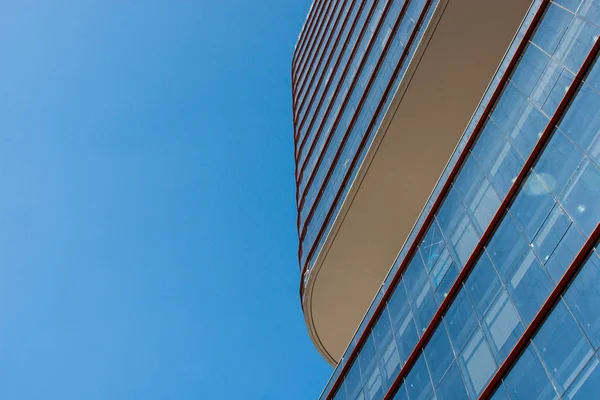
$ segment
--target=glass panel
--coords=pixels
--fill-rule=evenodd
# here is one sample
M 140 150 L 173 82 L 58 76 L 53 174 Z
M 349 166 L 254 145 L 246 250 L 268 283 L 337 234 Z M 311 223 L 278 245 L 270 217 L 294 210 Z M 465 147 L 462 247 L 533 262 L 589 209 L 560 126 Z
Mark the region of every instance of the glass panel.
M 342 382 L 342 383 L 339 388 L 334 397 L 334 400 L 346 400 L 347 398 L 345 390 L 345 382 Z
M 571 224 L 570 220 L 566 214 L 558 204 L 556 204 L 553 210 L 536 236 L 533 242 L 533 248 L 539 259 L 545 264 L 549 259 L 554 250 Z
M 362 399 L 364 398 L 362 390 L 362 384 L 359 364 L 359 360 L 357 358 L 350 369 L 345 378 L 346 389 L 347 393 L 347 397 L 349 400 Z
M 587 150 L 600 128 L 600 96 L 587 85 L 582 85 L 576 96 L 559 125 L 560 130 L 566 134 L 570 138 L 583 150 Z
M 592 67 L 588 74 L 584 79 L 585 85 L 583 86 L 589 88 L 590 87 L 595 88 L 596 92 L 600 92 L 600 63 L 596 62 Z M 592 107 L 589 111 L 593 111 Z M 600 5 L 597 7 L 600 8 Z
M 383 387 L 387 390 L 400 369 L 400 359 L 392 331 L 391 324 L 387 307 L 385 307 L 373 329 L 372 334 L 375 346 L 377 357 L 380 361 L 382 380 Z
M 373 337 L 369 335 L 365 343 L 360 351 L 359 356 L 362 377 L 364 382 L 364 392 L 366 400 L 371 400 L 375 398 L 383 398 L 383 391 L 380 371 L 375 352 Z
M 563 399 L 574 400 L 584 400 L 597 398 L 597 397 L 600 392 L 600 368 L 597 367 L 600 363 L 597 356 L 594 356 L 588 363 L 564 396 Z
M 550 116 L 554 114 L 558 106 L 562 100 L 572 83 L 574 79 L 574 75 L 570 72 L 565 69 L 563 69 L 552 89 L 550 92 L 548 97 L 543 105 L 542 109 L 546 114 Z
M 505 142 L 505 143 L 490 169 L 488 172 L 488 176 L 489 176 L 493 185 L 500 197 L 504 197 L 508 192 L 510 188 L 516 179 L 523 166 L 523 161 L 510 144 Z
M 501 384 L 498 388 L 494 394 L 491 398 L 491 400 L 510 400 L 503 383 L 501 383 Z
M 529 251 L 519 264 L 507 283 L 507 287 L 512 298 L 525 325 L 529 324 L 548 296 L 553 287 L 552 283 L 535 256 L 533 252 Z
M 457 261 L 461 269 L 465 264 L 479 241 L 480 235 L 476 231 L 470 220 L 466 214 L 464 214 L 453 232 L 449 235 L 448 239 L 450 248 L 454 257 Z
M 442 251 L 445 247 L 445 242 L 437 223 L 434 219 L 419 248 L 427 271 L 430 271 L 435 264 Z
M 448 250 L 445 249 L 433 269 L 430 276 L 432 283 L 435 288 L 434 295 L 438 303 L 440 303 L 444 300 L 455 281 L 458 275 L 458 270 Z
M 459 369 L 456 363 L 453 363 L 436 390 L 437 400 L 466 400 L 469 398 Z
M 430 272 L 430 278 L 433 285 L 436 289 L 440 285 L 446 273 L 450 267 L 453 263 L 453 260 L 447 248 L 445 248 L 440 251 L 440 255 L 437 257 L 437 261 L 433 268 Z
M 600 3 L 596 0 L 584 0 L 581 6 L 578 11 L 578 13 L 588 20 L 597 25 L 600 25 Z
M 500 199 L 490 185 L 474 156 L 470 156 L 461 170 L 457 179 L 454 185 L 457 193 L 462 199 L 463 204 L 466 208 L 473 216 L 480 233 L 485 229 L 500 204 Z
M 406 295 L 403 281 L 400 281 L 389 301 L 388 308 L 391 318 L 400 358 L 403 362 L 407 359 L 417 342 L 418 337 L 416 328 Z
M 536 173 L 530 173 L 523 187 L 517 196 L 510 210 L 515 220 L 523 229 L 523 231 L 528 239 L 532 240 L 538 230 L 550 212 L 554 204 L 554 200 L 547 191 L 543 180 Z
M 488 119 L 479 136 L 472 150 L 472 154 L 474 155 L 485 172 L 489 173 L 491 171 L 492 167 L 500 152 L 505 145 L 506 142 L 504 137 L 493 120 Z
M 564 69 L 562 65 L 553 60 L 551 60 L 546 67 L 540 79 L 535 87 L 531 96 L 531 100 L 540 108 L 542 108 L 550 96 Z M 552 115 L 552 112 L 549 113 L 544 110 L 547 115 Z
M 514 128 L 521 115 L 521 110 L 525 105 L 527 100 L 525 96 L 514 84 L 509 81 L 505 87 L 491 115 L 491 117 L 503 132 L 511 132 Z
M 503 288 L 497 295 L 482 321 L 482 325 L 495 358 L 498 363 L 502 363 L 524 331 L 523 326 L 520 321 L 519 316 L 506 291 Z
M 595 141 L 593 145 L 591 147 L 589 151 L 589 157 L 594 160 L 598 164 L 600 164 L 600 137 L 598 137 Z
M 436 305 L 427 275 L 420 257 L 417 256 L 413 258 L 402 279 L 406 288 L 417 327 L 421 332 L 425 330 L 436 310 Z
M 448 193 L 436 215 L 436 218 L 443 233 L 447 235 L 452 232 L 464 214 L 460 198 L 457 194 L 456 190 L 452 187 Z
M 529 346 L 521 356 L 504 381 L 506 387 L 512 400 L 528 400 L 557 399 L 558 397 L 533 347 Z
M 409 300 L 413 302 L 417 300 L 423 290 L 423 287 L 428 284 L 427 275 L 421 258 L 415 255 L 412 259 L 403 276 L 402 279 L 405 283 L 408 295 Z
M 550 191 L 557 199 L 566 186 L 569 179 L 583 158 L 583 154 L 559 131 L 555 131 L 552 137 L 535 166 L 534 170 L 543 182 L 547 190 Z
M 494 374 L 496 367 L 491 351 L 480 329 L 477 329 L 466 345 L 459 358 L 459 362 L 464 376 L 469 394 L 473 397 L 477 397 L 485 387 L 489 380 Z
M 558 6 L 551 4 L 545 14 L 535 33 L 532 41 L 538 45 L 549 54 L 554 54 L 554 52 L 565 33 L 569 23 L 574 15 Z
M 585 58 L 591 49 L 600 32 L 600 28 L 590 24 L 579 17 L 575 17 L 571 22 L 556 51 L 555 56 L 558 61 L 562 63 L 573 72 L 577 72 L 583 63 Z
M 595 353 L 576 323 L 564 302 L 560 301 L 544 323 L 534 338 L 533 341 L 539 350 L 539 354 L 554 382 L 557 391 L 561 396 L 573 382 L 575 378 Z
M 556 248 L 545 265 L 547 271 L 551 278 L 557 283 L 563 275 L 564 272 L 569 266 L 585 242 L 585 238 L 581 234 L 577 228 L 572 224 L 562 239 L 558 244 Z
M 455 351 L 459 353 L 474 330 L 476 328 L 477 324 L 473 308 L 464 290 L 461 290 L 449 308 L 443 319 L 446 326 Z
M 404 383 L 399 389 L 396 393 L 393 400 L 408 400 L 408 395 L 406 391 L 406 384 Z
M 422 353 L 406 378 L 405 385 L 407 389 L 410 400 L 428 400 L 433 393 L 433 389 L 425 360 Z
M 507 278 L 529 247 L 527 242 L 514 222 L 509 212 L 504 217 L 497 230 L 490 241 L 487 247 L 487 251 L 490 257 L 503 280 Z
M 437 304 L 433 295 L 429 282 L 426 282 L 419 296 L 411 305 L 417 327 L 420 331 L 419 336 L 424 332 L 437 310 Z
M 470 298 L 478 315 L 482 316 L 485 312 L 501 286 L 500 280 L 486 252 L 484 252 L 478 261 L 476 265 L 465 283 L 465 287 Z
M 516 149 L 520 154 L 524 161 L 530 154 L 538 140 L 541 136 L 549 121 L 548 117 L 541 113 L 535 106 L 528 104 L 524 109 L 521 117 L 515 129 L 509 133 L 509 136 Z
M 564 296 L 566 302 L 575 316 L 585 333 L 596 349 L 600 348 L 600 260 L 597 255 L 592 255 L 585 264 L 567 291 Z
M 501 203 L 501 199 L 486 178 L 482 183 L 477 192 L 467 205 L 467 209 L 472 213 L 472 220 L 477 229 L 480 234 L 483 233 L 488 226 L 498 209 Z
M 466 160 L 458 175 L 454 184 L 454 188 L 458 196 L 463 200 L 463 204 L 467 205 L 482 184 L 484 177 L 483 173 L 477 162 L 473 156 L 469 156 Z
M 563 197 L 564 205 L 567 212 L 579 227 L 583 231 L 585 235 L 590 235 L 592 231 L 600 221 L 600 170 L 588 161 L 585 161 L 569 185 Z
M 550 57 L 536 46 L 529 44 L 526 49 L 516 69 L 511 78 L 511 81 L 527 95 L 530 95 L 533 89 L 537 83 L 547 64 L 550 60 Z
M 566 8 L 573 12 L 577 11 L 578 7 L 581 2 L 581 0 L 554 0 L 554 3 L 561 5 Z
M 454 355 L 444 325 L 440 324 L 436 329 L 424 351 L 431 376 L 434 386 L 437 386 L 447 369 L 454 360 Z

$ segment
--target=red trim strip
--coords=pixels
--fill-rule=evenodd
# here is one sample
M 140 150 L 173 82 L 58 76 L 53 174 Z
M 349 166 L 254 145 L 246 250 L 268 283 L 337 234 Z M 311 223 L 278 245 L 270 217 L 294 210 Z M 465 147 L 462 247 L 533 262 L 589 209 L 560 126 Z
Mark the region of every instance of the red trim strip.
M 303 224 L 301 238 L 305 237 L 306 227 L 314 213 L 319 200 L 340 156 L 349 137 L 353 126 L 358 118 L 374 81 L 391 45 L 394 36 L 404 18 L 410 2 L 406 0 L 393 27 L 393 31 L 388 38 L 385 46 L 365 87 L 355 111 L 336 151 L 334 157 L 309 213 Z M 368 44 L 363 57 L 359 65 L 356 73 L 350 84 L 349 89 L 344 99 L 320 154 L 311 173 L 301 197 L 299 211 L 303 209 L 307 193 L 314 180 L 336 130 L 344 115 L 344 111 L 351 97 L 378 35 L 385 21 L 392 2 L 388 2 L 373 34 Z M 322 122 L 309 151 L 305 162 L 300 169 L 300 175 L 297 185 L 297 193 L 300 193 L 300 184 L 308 161 L 317 143 L 316 137 L 320 136 L 327 120 L 327 114 Z M 409 50 L 420 25 L 416 25 L 398 63 L 401 65 Z M 331 101 L 327 113 L 328 115 L 335 101 Z M 429 0 L 424 9 L 430 5 Z M 359 39 L 357 45 L 361 44 Z M 368 27 L 368 22 L 364 28 Z M 380 104 L 384 101 L 383 97 Z
M 318 18 L 319 14 L 322 10 L 322 6 L 324 3 L 324 1 L 314 0 L 313 5 L 311 9 L 310 14 L 307 18 L 304 25 L 307 29 L 302 30 L 301 34 L 297 42 L 294 55 L 292 62 L 292 66 L 295 68 L 299 62 L 298 58 L 306 45 L 307 41 L 307 37 L 311 34 L 314 27 L 315 22 Z
M 298 131 L 301 131 L 309 112 L 312 100 L 304 110 L 309 95 L 308 92 L 312 87 L 316 88 L 310 98 L 314 99 L 318 88 L 321 84 L 333 55 L 334 51 L 336 50 L 344 28 L 346 25 L 355 4 L 355 0 L 344 0 L 338 13 L 336 20 L 323 50 L 316 65 L 311 64 L 310 69 L 313 72 L 310 79 L 305 79 L 299 89 L 296 101 L 299 103 L 298 108 L 298 115 L 301 121 L 299 124 L 295 120 L 294 123 L 298 125 Z M 346 7 L 348 7 L 346 15 L 337 33 L 334 45 L 330 48 L 330 44 L 334 36 L 333 34 L 340 22 L 343 12 Z M 313 86 L 315 80 L 318 75 L 320 77 L 316 86 Z M 295 156 L 297 162 L 299 152 L 297 148 Z M 322 64 L 325 59 L 327 59 L 325 66 L 321 68 Z M 349 1 L 352 4 L 348 5 Z M 326 57 L 326 52 L 329 55 Z
M 315 1 L 315 6 L 312 7 L 314 11 L 311 17 L 310 23 L 306 30 L 303 31 L 304 35 L 304 38 L 298 40 L 302 40 L 302 43 L 298 43 L 296 47 L 295 55 L 293 59 L 292 67 L 295 72 L 306 54 L 307 47 L 312 40 L 315 32 L 315 26 L 317 26 L 317 22 L 320 18 L 324 8 L 325 1 L 321 1 L 320 3 L 316 4 L 316 0 Z M 292 82 L 292 93 L 295 97 L 297 75 L 295 73 Z M 296 120 L 296 112 L 294 112 L 294 120 Z
M 405 270 L 415 254 L 419 245 L 426 233 L 451 186 L 461 168 L 469 153 L 469 149 L 476 143 L 476 139 L 493 107 L 498 99 L 510 75 L 517 64 L 518 60 L 542 15 L 546 6 L 550 0 L 543 0 L 530 25 L 517 49 L 497 87 L 485 107 L 484 111 L 473 132 L 466 144 L 456 163 L 445 182 L 430 211 L 420 228 L 408 251 L 386 291 L 382 297 L 374 313 L 350 355 L 336 382 L 329 393 L 328 398 L 331 398 L 339 386 L 348 369 L 349 369 L 359 350 L 366 340 L 369 334 L 371 329 L 380 315 L 385 305 L 393 293 Z M 304 287 L 302 279 L 301 284 L 301 298 L 302 296 Z M 391 389 L 388 394 L 392 392 Z
M 295 152 L 298 144 L 298 143 L 296 139 L 297 133 L 296 125 L 294 124 L 293 123 L 294 137 L 293 139 L 294 147 Z M 292 108 L 291 112 L 292 116 L 294 115 L 296 107 L 296 102 L 294 98 L 293 93 L 291 93 L 292 101 Z M 297 174 L 297 167 L 298 169 L 297 163 L 294 163 L 294 176 L 298 175 Z M 293 81 L 294 73 L 294 69 L 292 65 L 291 72 L 291 78 Z M 297 203 L 296 206 L 297 208 Z
M 308 230 L 309 225 L 327 185 L 328 181 L 331 177 L 354 125 L 359 115 L 373 83 L 391 45 L 393 37 L 400 25 L 404 17 L 403 13 L 406 11 L 406 6 L 409 2 L 407 1 L 395 25 L 388 41 L 363 94 L 335 156 L 309 212 L 302 226 L 301 233 L 299 234 L 301 246 Z M 406 45 L 389 82 L 385 90 L 366 131 L 368 132 L 373 129 L 377 116 L 384 104 L 387 97 L 392 89 L 392 85 L 404 63 L 405 59 L 408 55 L 419 30 L 432 3 L 432 0 L 428 0 L 423 9 L 408 40 Z M 360 143 L 349 167 L 331 205 L 307 256 L 307 261 L 303 268 L 305 270 L 311 257 L 318 247 L 318 241 L 324 233 L 329 219 L 333 217 L 335 205 L 339 200 L 344 190 L 344 187 L 350 177 L 352 170 L 358 161 L 361 150 L 365 146 L 369 136 L 365 134 Z M 312 184 L 321 161 L 325 154 L 325 149 L 319 158 L 319 160 L 307 184 L 307 189 Z M 304 204 L 306 193 L 303 193 L 299 208 L 301 211 Z M 333 131 L 339 121 L 335 122 Z
M 296 88 L 295 94 L 298 99 L 301 94 L 301 89 L 305 86 L 307 73 L 312 70 L 314 73 L 313 66 L 318 54 L 323 44 L 326 40 L 325 38 L 331 35 L 330 27 L 332 22 L 337 19 L 336 14 L 340 15 L 338 6 L 343 2 L 340 0 L 334 0 L 336 1 L 331 1 L 325 15 L 327 20 L 323 22 L 320 27 L 312 47 L 310 56 L 304 64 L 298 70 Z
M 333 78 L 331 76 L 320 97 L 315 109 L 315 113 L 309 121 L 310 111 L 317 97 L 318 88 L 322 85 L 328 68 L 332 60 L 333 53 L 337 48 L 343 32 L 355 8 L 359 6 L 359 12 L 362 4 L 357 5 L 356 1 L 352 0 L 352 3 L 349 8 L 347 14 L 338 34 L 336 41 L 333 46 L 326 64 L 321 71 L 320 77 L 318 81 L 314 86 L 316 88 L 310 97 L 304 113 L 298 124 L 298 131 L 301 132 L 306 123 L 310 123 L 309 128 L 313 125 L 316 118 L 316 111 L 320 109 L 324 100 L 325 96 Z M 342 51 L 338 54 L 337 61 L 332 71 L 332 76 L 337 70 L 338 65 L 343 55 L 343 51 L 347 46 L 355 26 L 353 24 L 341 47 Z M 301 145 L 295 155 L 296 164 L 299 162 L 301 151 L 305 146 L 309 130 L 307 130 L 305 135 L 302 139 Z M 308 98 L 308 92 L 301 100 L 299 108 L 303 108 Z M 310 84 L 307 88 L 313 87 L 313 81 L 311 80 Z M 359 14 L 357 11 L 355 18 L 358 18 Z
M 298 37 L 295 44 L 292 56 L 292 61 L 291 63 L 293 69 L 296 64 L 300 48 L 304 42 L 307 32 L 310 28 L 311 23 L 312 24 L 315 13 L 317 10 L 317 6 L 310 7 L 306 17 L 305 16 L 305 21 L 302 26 Z M 312 2 L 316 5 L 316 0 Z
M 298 71 L 302 71 L 308 63 L 308 60 L 312 55 L 317 43 L 318 39 L 317 39 L 322 31 L 324 26 L 324 22 L 332 5 L 335 1 L 335 0 L 329 1 L 324 1 L 323 6 L 315 26 L 314 32 L 313 32 L 309 41 L 307 41 L 307 46 L 304 51 L 301 58 L 298 63 L 296 68 Z M 293 88 L 297 90 L 298 80 L 293 83 Z
M 323 130 L 325 124 L 346 78 L 348 72 L 352 63 L 349 61 L 343 66 L 342 74 L 332 94 L 331 99 L 328 105 L 321 121 L 318 125 L 317 129 L 312 141 L 312 145 L 309 150 L 306 158 L 300 169 L 302 173 L 316 142 Z M 360 31 L 355 44 L 348 59 L 352 60 L 355 56 L 363 36 L 369 27 L 375 10 L 380 1 L 386 3 L 385 8 L 387 11 L 393 1 L 383 0 L 374 0 L 366 19 Z M 315 125 L 317 118 L 317 112 L 311 119 L 308 127 L 302 141 L 296 162 L 298 162 L 302 149 L 306 146 L 309 134 Z M 344 45 L 345 50 L 361 15 L 363 3 L 352 26 L 352 31 L 346 38 Z M 325 99 L 325 95 L 333 79 L 330 80 L 315 110 L 319 110 L 322 106 Z M 343 57 L 343 53 L 340 53 L 338 60 L 333 71 L 337 71 L 338 65 Z M 380 29 L 384 18 L 382 18 L 374 29 Z M 345 102 L 349 96 L 347 95 L 343 102 Z M 298 176 L 297 183 L 301 182 Z M 357 75 L 361 72 L 358 70 Z M 372 37 L 369 46 L 373 39 Z M 411 0 L 405 0 L 408 2 Z
M 325 64 L 322 69 L 321 66 L 325 54 L 324 53 L 316 68 L 321 74 L 315 73 L 312 78 L 307 90 L 313 86 L 315 77 L 319 75 L 318 81 L 308 103 L 307 107 L 300 124 L 294 121 L 295 131 L 295 139 L 298 144 L 300 132 L 301 132 L 315 99 L 317 98 L 318 88 L 322 85 L 325 78 L 327 69 L 334 60 L 333 56 L 339 45 L 345 28 L 349 21 L 355 6 L 361 8 L 356 2 L 358 0 L 344 0 L 345 4 L 342 7 L 346 7 L 346 2 L 351 1 L 351 3 L 348 7 L 348 11 L 344 19 L 337 35 L 335 41 L 329 50 L 329 54 Z M 299 157 L 301 153 L 302 146 L 297 145 L 294 152 L 295 160 L 295 164 L 298 164 Z M 323 90 L 318 107 L 320 107 L 323 99 L 332 80 L 330 76 L 330 80 Z M 309 96 L 307 92 L 297 108 L 301 111 Z M 338 56 L 334 71 L 342 56 L 342 50 Z M 345 48 L 349 39 L 349 35 L 341 48 Z M 306 137 L 302 137 L 302 143 L 306 142 Z M 298 180 L 298 173 L 295 176 L 296 183 Z M 340 22 L 336 21 L 336 26 Z M 314 115 L 311 120 L 316 117 Z M 332 37 L 328 39 L 331 41 Z M 340 14 L 338 18 L 342 15 Z
M 313 66 L 316 58 L 322 46 L 327 33 L 329 30 L 329 26 L 333 20 L 333 15 L 338 8 L 334 7 L 330 10 L 331 6 L 334 4 L 339 4 L 339 1 L 331 1 L 323 19 L 327 18 L 327 21 L 322 21 L 309 51 L 306 59 L 300 67 L 297 74 L 293 93 L 297 102 L 301 93 L 301 86 L 305 86 L 307 75 Z M 299 107 L 296 111 L 295 116 L 294 123 L 296 123 L 300 117 L 300 111 Z
M 480 400 L 487 399 L 491 397 L 502 381 L 504 377 L 508 374 L 528 346 L 530 341 L 541 327 L 562 296 L 579 272 L 592 252 L 597 243 L 600 238 L 600 224 L 598 224 L 590 236 L 564 274 L 523 334 L 479 397 Z
M 302 83 L 295 93 L 297 106 L 296 117 L 294 124 L 298 131 L 299 136 L 301 131 L 308 116 L 312 102 L 307 103 L 310 90 L 314 89 L 310 99 L 314 98 L 327 69 L 333 58 L 333 54 L 336 50 L 354 7 L 358 7 L 355 0 L 340 0 L 341 7 L 338 11 L 333 26 L 329 29 L 330 33 L 327 38 L 327 41 L 315 65 L 315 59 L 310 63 L 305 79 L 302 79 Z M 300 153 L 300 145 L 294 150 L 294 158 L 296 162 Z M 319 82 L 317 86 L 312 86 L 317 76 L 319 76 Z M 324 60 L 327 60 L 325 67 L 321 68 Z M 331 42 L 335 36 L 335 41 L 331 47 Z M 345 8 L 346 16 L 342 18 Z M 338 30 L 336 35 L 333 34 Z M 300 139 L 297 135 L 296 138 Z
M 333 67 L 333 71 L 337 72 L 346 49 L 356 28 L 361 15 L 364 10 L 365 2 L 363 1 L 359 1 L 360 5 L 354 20 L 346 37 L 342 45 L 343 52 L 341 51 Z M 351 63 L 349 62 L 342 68 L 342 74 L 334 91 L 331 100 L 326 109 L 324 115 L 323 120 L 320 124 L 314 139 L 313 138 L 313 143 L 321 132 L 325 120 L 332 108 L 335 99 L 339 93 L 344 79 Z M 357 39 L 357 41 L 351 51 L 349 58 L 350 61 L 354 56 L 360 40 L 366 29 L 372 12 L 377 3 L 378 2 L 374 1 L 366 20 L 365 24 L 362 28 Z M 325 95 L 334 79 L 330 79 L 326 86 L 316 109 L 317 111 L 321 108 L 325 99 Z M 305 144 L 309 135 L 305 134 L 302 138 L 298 153 L 299 155 Z M 316 112 L 311 121 L 306 133 L 310 132 L 316 120 Z M 312 107 L 312 101 L 308 106 Z M 297 177 L 296 181 L 298 184 L 299 180 Z
M 334 90 L 334 95 L 325 112 L 324 117 L 315 136 L 316 139 L 320 134 L 323 128 L 325 120 L 331 110 L 343 83 L 345 77 L 350 67 L 351 63 L 349 61 L 343 68 L 342 74 L 335 91 Z M 345 49 L 359 20 L 364 7 L 365 3 L 361 1 L 359 10 L 358 10 L 356 18 L 352 24 L 350 32 L 345 41 L 344 48 Z M 367 29 L 368 23 L 366 22 L 359 33 L 357 40 L 350 54 L 349 59 L 350 60 L 354 57 L 362 36 Z M 365 21 L 369 20 L 378 2 L 374 1 Z M 297 178 L 296 183 L 296 194 L 297 204 L 299 204 L 300 198 L 299 187 L 298 185 L 299 181 Z M 337 70 L 343 57 L 343 53 L 340 53 L 333 70 Z M 302 139 L 301 149 L 308 136 L 309 135 L 305 135 L 303 139 Z M 320 108 L 325 97 L 323 96 L 320 101 L 318 107 Z M 315 115 L 307 133 L 311 129 L 316 117 Z M 324 90 L 327 91 L 332 81 L 331 79 Z M 298 211 L 298 218 L 297 227 L 299 224 L 299 208 Z M 317 141 L 313 141 L 313 148 L 316 142 Z

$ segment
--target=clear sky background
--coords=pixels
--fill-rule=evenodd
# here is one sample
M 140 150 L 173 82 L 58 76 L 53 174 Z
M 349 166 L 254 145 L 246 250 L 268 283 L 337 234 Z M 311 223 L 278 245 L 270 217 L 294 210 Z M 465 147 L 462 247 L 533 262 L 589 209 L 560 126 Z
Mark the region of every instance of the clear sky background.
M 0 361 L 0 400 L 176 399 L 315 399 L 332 373 L 309 340 L 299 307 L 296 247 L 290 69 L 294 45 L 311 0 L 192 0 L 53 0 L 0 0 Z

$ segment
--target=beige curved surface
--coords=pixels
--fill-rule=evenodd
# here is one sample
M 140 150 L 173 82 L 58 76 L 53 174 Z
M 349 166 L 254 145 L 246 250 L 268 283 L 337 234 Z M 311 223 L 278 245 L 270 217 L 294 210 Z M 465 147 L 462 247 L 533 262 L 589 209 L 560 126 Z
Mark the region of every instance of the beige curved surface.
M 441 0 L 400 86 L 319 255 L 306 284 L 303 307 L 310 336 L 318 349 L 329 363 L 336 364 L 352 337 L 419 215 L 520 24 L 530 4 L 530 0 Z

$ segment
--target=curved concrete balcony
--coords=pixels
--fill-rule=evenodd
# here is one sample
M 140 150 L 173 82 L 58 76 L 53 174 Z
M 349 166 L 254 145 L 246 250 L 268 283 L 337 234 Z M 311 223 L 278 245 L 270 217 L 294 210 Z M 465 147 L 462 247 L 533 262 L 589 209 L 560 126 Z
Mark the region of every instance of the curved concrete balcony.
M 441 0 L 414 55 L 345 201 L 305 283 L 303 301 L 305 317 L 311 338 L 328 362 L 336 365 L 410 231 L 510 43 L 530 4 L 530 0 Z

